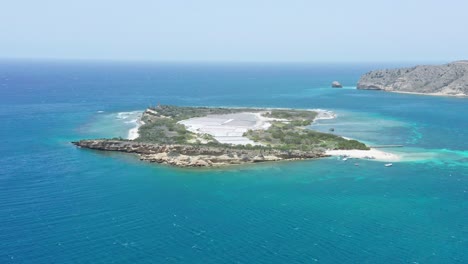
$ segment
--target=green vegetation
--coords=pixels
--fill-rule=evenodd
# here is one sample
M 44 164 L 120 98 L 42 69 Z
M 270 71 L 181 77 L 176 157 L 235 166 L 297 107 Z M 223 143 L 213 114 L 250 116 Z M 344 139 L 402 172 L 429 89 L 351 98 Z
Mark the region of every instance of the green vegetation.
M 269 113 L 264 114 L 264 116 L 272 118 L 282 119 L 286 119 L 292 121 L 296 121 L 309 122 L 309 123 L 305 125 L 308 125 L 313 122 L 313 121 L 317 115 L 318 114 L 314 111 L 302 110 L 277 109 L 267 112 Z
M 187 130 L 184 125 L 176 123 L 190 118 L 201 117 L 212 114 L 226 114 L 246 111 L 246 109 L 213 108 L 203 107 L 185 107 L 165 105 L 163 105 L 156 107 L 150 107 L 141 118 L 144 123 L 139 129 L 140 136 L 135 140 L 142 142 L 152 142 L 166 144 L 199 144 L 201 143 L 200 139 L 213 144 L 218 142 L 210 135 L 205 134 L 200 136 L 193 133 Z M 257 109 L 248 109 L 248 111 L 261 111 Z
M 197 117 L 201 117 L 214 114 L 226 114 L 243 112 L 247 111 L 251 112 L 255 112 L 262 111 L 259 109 L 253 109 L 231 108 L 221 108 L 199 107 L 189 107 L 177 106 L 165 105 L 161 105 L 156 107 L 150 107 L 149 109 L 158 113 L 154 116 L 167 117 L 172 119 L 176 122 L 187 119 Z
M 292 150 L 290 149 L 311 150 L 318 148 L 337 149 L 360 149 L 365 150 L 369 149 L 366 145 L 355 140 L 348 140 L 336 135 L 324 133 L 298 127 L 294 122 L 286 123 L 275 121 L 269 129 L 265 130 L 251 130 L 243 135 L 254 141 L 273 146 L 275 148 Z
M 186 130 L 185 126 L 177 123 L 174 119 L 168 118 L 157 118 L 159 119 L 149 121 L 148 118 L 143 126 L 139 127 L 139 132 L 140 136 L 136 141 L 149 142 L 155 142 L 167 144 L 184 144 L 191 139 L 195 138 L 195 134 L 192 133 Z
M 240 145 L 233 146 L 219 143 L 209 134 L 197 135 L 187 130 L 184 125 L 176 123 L 179 121 L 195 117 L 201 117 L 212 114 L 228 114 L 248 111 L 253 112 L 265 111 L 261 109 L 239 109 L 219 108 L 197 107 L 181 107 L 164 105 L 148 109 L 143 116 L 142 120 L 145 124 L 139 128 L 140 137 L 135 140 L 142 142 L 150 142 L 166 144 L 188 144 L 201 145 L 203 141 L 208 146 L 215 146 L 232 149 L 270 149 L 272 148 L 284 150 L 313 150 L 318 148 L 337 149 L 369 149 L 366 145 L 355 140 L 347 140 L 336 135 L 318 132 L 303 128 L 312 123 L 317 114 L 316 112 L 304 110 L 271 110 L 264 114 L 264 116 L 283 120 L 279 121 L 273 121 L 271 127 L 266 130 L 259 130 L 249 131 L 243 135 L 254 141 L 262 143 L 264 145 L 248 145 L 244 146 Z

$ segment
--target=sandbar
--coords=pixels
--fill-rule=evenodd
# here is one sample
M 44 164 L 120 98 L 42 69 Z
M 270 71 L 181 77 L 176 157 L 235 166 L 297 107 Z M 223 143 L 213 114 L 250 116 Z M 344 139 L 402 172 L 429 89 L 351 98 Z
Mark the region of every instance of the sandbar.
M 328 150 L 325 152 L 327 155 L 336 156 L 341 156 L 350 158 L 365 159 L 370 159 L 379 161 L 392 162 L 400 161 L 402 157 L 398 155 L 393 153 L 386 152 L 376 149 L 371 148 L 370 150 Z

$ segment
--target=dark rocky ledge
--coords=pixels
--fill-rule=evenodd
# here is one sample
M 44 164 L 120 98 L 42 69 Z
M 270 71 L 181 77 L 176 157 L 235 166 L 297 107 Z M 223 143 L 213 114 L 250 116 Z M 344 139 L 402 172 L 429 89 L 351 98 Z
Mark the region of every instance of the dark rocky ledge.
M 226 147 L 210 146 L 182 145 L 173 144 L 169 145 L 121 140 L 100 139 L 98 140 L 82 140 L 71 143 L 79 147 L 104 151 L 115 151 L 138 154 L 141 160 L 183 167 L 209 167 L 236 164 L 264 162 L 269 161 L 313 159 L 327 156 L 323 150 L 304 151 L 296 150 L 289 151 L 274 149 L 239 149 Z

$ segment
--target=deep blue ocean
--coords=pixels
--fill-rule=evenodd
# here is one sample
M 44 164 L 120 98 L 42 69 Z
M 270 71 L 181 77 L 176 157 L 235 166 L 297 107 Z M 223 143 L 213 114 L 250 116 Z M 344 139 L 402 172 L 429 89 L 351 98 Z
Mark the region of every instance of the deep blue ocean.
M 399 64 L 173 64 L 80 62 L 2 61 L 0 67 L 0 263 L 341 263 L 468 263 L 468 99 L 412 95 L 356 90 L 355 85 L 361 74 L 376 68 L 403 66 Z M 318 108 L 336 111 L 337 119 L 319 121 L 311 128 L 325 131 L 334 126 L 336 133 L 374 144 L 401 144 L 406 147 L 396 149 L 405 159 L 389 167 L 378 161 L 359 161 L 360 166 L 333 158 L 305 161 L 268 163 L 217 169 L 184 169 L 146 163 L 131 155 L 98 152 L 74 148 L 70 141 L 86 138 L 125 136 L 133 125 L 134 114 L 156 103 L 195 106 L 218 106 Z M 334 79 L 344 84 L 344 89 L 333 89 L 329 86 Z

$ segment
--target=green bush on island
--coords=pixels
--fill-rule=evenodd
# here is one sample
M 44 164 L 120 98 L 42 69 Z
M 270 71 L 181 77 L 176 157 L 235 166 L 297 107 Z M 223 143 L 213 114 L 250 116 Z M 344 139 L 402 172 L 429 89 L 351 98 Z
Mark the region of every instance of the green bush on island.
M 270 144 L 274 147 L 281 149 L 290 149 L 311 150 L 317 148 L 342 149 L 355 149 L 368 150 L 369 148 L 364 144 L 358 141 L 345 139 L 336 135 L 324 133 L 298 127 L 290 123 L 286 124 L 278 122 L 273 122 L 272 126 L 266 130 L 250 130 L 243 135 L 256 142 L 266 144 Z
M 303 125 L 301 126 L 309 125 L 314 120 L 317 115 L 316 111 L 302 110 L 278 109 L 274 109 L 276 110 L 271 110 L 263 115 L 265 116 L 265 117 L 289 120 L 293 122 L 296 121 L 300 121 L 304 122 L 305 120 L 306 124 L 302 124 L 297 124 L 297 123 L 294 125 Z
M 207 115 L 220 114 L 229 114 L 234 113 L 245 112 L 247 109 L 238 108 L 222 108 L 200 107 L 188 107 L 180 106 L 164 105 L 160 105 L 156 107 L 150 107 L 149 109 L 155 112 L 157 112 L 157 116 L 162 117 L 166 117 L 172 119 L 176 122 L 187 119 L 197 117 L 202 117 Z M 262 110 L 260 109 L 248 109 L 248 111 L 253 112 L 257 112 Z

